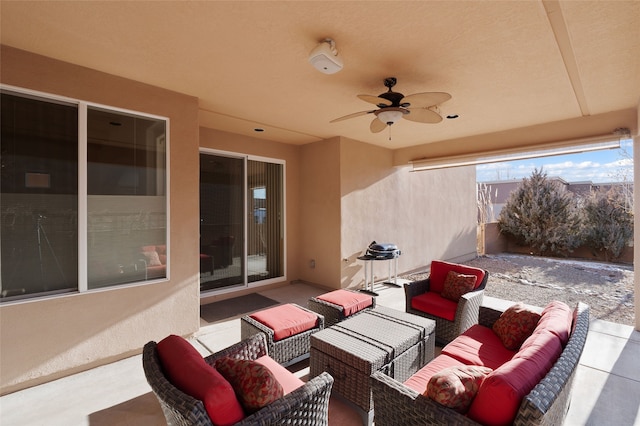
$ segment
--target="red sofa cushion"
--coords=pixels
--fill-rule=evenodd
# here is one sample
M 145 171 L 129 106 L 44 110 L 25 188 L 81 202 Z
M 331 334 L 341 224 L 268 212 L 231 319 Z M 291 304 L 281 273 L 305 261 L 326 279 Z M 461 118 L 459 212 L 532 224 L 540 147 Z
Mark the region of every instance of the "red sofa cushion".
M 373 302 L 372 296 L 347 290 L 339 289 L 316 297 L 318 299 L 343 307 L 345 317 L 349 316 L 366 308 L 372 306 Z
M 493 370 L 489 368 L 480 366 L 459 366 L 447 368 L 433 375 L 429 381 L 427 389 L 423 394 L 442 405 L 455 410 L 462 414 L 466 413 L 480 386 L 485 377 Z
M 183 392 L 197 399 L 202 401 L 211 420 L 216 425 L 232 425 L 243 419 L 245 415 L 241 406 L 230 383 L 217 371 L 205 362 L 203 358 L 193 346 L 180 336 L 170 335 L 157 344 L 158 354 L 164 370 L 170 382 Z
M 477 280 L 474 288 L 477 288 L 483 281 L 485 274 L 484 270 L 464 265 L 437 260 L 432 260 L 430 268 L 430 277 L 429 275 L 430 283 L 430 291 L 434 291 L 440 293 L 443 289 L 445 280 L 449 271 L 453 270 L 458 273 L 468 275 L 476 275 Z
M 412 389 L 422 395 L 426 390 L 429 382 L 432 376 L 445 369 L 451 367 L 463 367 L 465 364 L 455 359 L 444 354 L 441 354 L 415 373 L 404 382 L 404 385 Z
M 549 371 L 563 350 L 559 339 L 552 332 L 541 332 L 531 336 L 516 355 L 512 359 L 496 369 L 486 377 L 479 389 L 467 415 L 476 422 L 488 425 L 507 425 L 512 423 L 522 400 Z
M 411 308 L 422 311 L 434 316 L 446 319 L 454 322 L 458 303 L 442 297 L 439 293 L 430 291 L 411 298 Z
M 490 328 L 477 324 L 467 330 L 443 348 L 441 353 L 447 355 L 460 361 L 465 364 L 485 366 L 490 368 L 495 369 L 512 359 L 516 352 L 505 348 L 498 336 Z
M 536 327 L 541 316 L 537 313 L 525 307 L 524 303 L 518 303 L 513 305 L 503 312 L 493 325 L 493 330 L 498 336 L 506 348 L 512 350 L 518 350 L 524 341 L 532 334 Z
M 563 346 L 568 342 L 569 337 L 571 330 L 573 318 L 573 310 L 566 304 L 560 301 L 551 301 L 544 309 L 541 314 L 541 317 L 534 331 L 535 334 L 538 330 L 546 330 L 558 336 Z
M 274 375 L 267 367 L 262 364 L 252 360 L 229 358 L 231 357 L 223 357 L 215 361 L 215 367 L 229 382 L 235 391 L 244 409 L 249 413 L 253 413 L 281 398 L 284 394 L 283 388 Z
M 270 328 L 274 333 L 274 342 L 303 332 L 313 328 L 317 325 L 318 319 L 317 315 L 313 313 L 302 309 L 292 304 L 286 304 L 263 310 L 250 315 L 250 317 Z

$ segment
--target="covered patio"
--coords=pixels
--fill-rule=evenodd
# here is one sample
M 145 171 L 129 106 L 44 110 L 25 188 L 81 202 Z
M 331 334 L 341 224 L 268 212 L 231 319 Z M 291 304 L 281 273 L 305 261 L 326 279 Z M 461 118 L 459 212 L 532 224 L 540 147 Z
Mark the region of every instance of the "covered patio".
M 150 390 L 143 373 L 141 356 L 137 355 L 123 360 L 5 396 L 0 398 L 1 416 L 2 423 L 17 425 L 42 424 L 44 418 L 48 425 L 100 426 L 127 425 L 165 425 L 165 420 L 157 400 Z M 637 361 L 640 357 L 640 333 L 629 326 L 594 319 L 590 325 L 587 342 L 576 373 L 569 411 L 565 422 L 567 426 L 612 424 L 632 425 L 640 423 L 640 371 L 637 367 Z M 240 339 L 240 321 L 238 316 L 211 324 L 201 319 L 201 328 L 190 340 L 203 355 L 223 349 Z M 327 289 L 305 284 L 294 284 L 259 293 L 279 302 L 292 302 L 305 306 L 309 298 L 323 293 Z M 329 410 L 329 424 L 334 425 L 357 425 L 360 421 L 359 415 L 340 400 L 332 397 Z M 403 289 L 379 283 L 375 285 L 378 304 L 404 311 Z M 303 381 L 308 373 L 308 362 L 304 361 L 290 367 Z M 490 306 L 509 306 L 509 301 L 485 297 L 484 304 Z

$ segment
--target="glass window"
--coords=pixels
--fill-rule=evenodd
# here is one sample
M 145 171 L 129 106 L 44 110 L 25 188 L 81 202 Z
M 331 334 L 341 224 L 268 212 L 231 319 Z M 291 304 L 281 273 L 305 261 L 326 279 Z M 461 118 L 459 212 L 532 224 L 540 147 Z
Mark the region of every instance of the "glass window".
M 5 301 L 72 291 L 78 291 L 167 277 L 167 227 L 166 120 L 90 106 L 81 103 L 65 102 L 2 89 L 1 152 L 2 171 L 0 205 L 2 215 L 1 232 L 1 262 L 0 301 Z M 87 131 L 79 134 L 80 124 L 85 122 Z

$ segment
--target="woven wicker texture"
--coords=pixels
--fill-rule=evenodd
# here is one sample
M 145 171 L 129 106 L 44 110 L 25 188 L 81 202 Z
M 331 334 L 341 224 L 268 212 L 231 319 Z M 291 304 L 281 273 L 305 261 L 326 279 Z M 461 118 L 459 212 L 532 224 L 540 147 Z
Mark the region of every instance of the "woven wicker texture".
M 333 379 L 329 374 L 324 373 L 308 381 L 305 385 L 286 395 L 243 420 L 237 425 L 278 425 L 282 424 L 299 425 L 328 425 L 328 408 Z M 202 402 L 185 394 L 173 386 L 164 375 L 157 352 L 156 342 L 148 342 L 143 349 L 143 368 L 148 382 L 159 401 L 168 424 L 169 425 L 189 426 L 193 425 L 204 426 L 212 425 Z M 263 335 L 259 334 L 242 341 L 226 349 L 204 358 L 209 365 L 214 365 L 216 359 L 226 356 L 243 359 L 255 359 L 267 353 L 266 342 Z
M 570 398 L 572 381 L 585 343 L 589 325 L 589 312 L 587 304 L 579 303 L 575 310 L 574 329 L 564 350 L 550 371 L 532 391 L 524 399 L 514 421 L 513 425 L 561 425 L 566 415 Z M 376 426 L 396 425 L 400 426 L 411 425 L 477 425 L 477 423 L 452 409 L 446 408 L 424 396 L 405 386 L 401 382 L 390 377 L 382 372 L 374 372 L 370 378 L 373 398 L 375 406 L 375 419 Z M 490 327 L 502 312 L 483 307 L 480 311 L 480 324 Z
M 325 328 L 328 328 L 346 319 L 343 307 L 314 297 L 311 297 L 308 302 L 308 308 L 313 311 L 323 316 L 325 320 Z M 351 315 L 351 317 L 375 308 L 376 304 L 376 298 L 372 296 L 372 305 Z
M 310 335 L 324 329 L 325 321 L 323 316 L 314 312 L 318 317 L 317 325 L 312 329 L 278 341 L 274 341 L 274 331 L 268 327 L 247 315 L 241 318 L 241 339 L 246 339 L 255 334 L 263 334 L 266 339 L 267 348 L 269 356 L 279 363 L 286 366 L 303 356 L 309 354 L 310 350 Z M 295 306 L 306 311 L 313 312 L 296 304 L 292 304 Z
M 350 318 L 311 337 L 310 378 L 324 371 L 329 372 L 335 379 L 334 390 L 366 412 L 373 408 L 369 376 L 376 371 L 382 371 L 391 376 L 403 380 L 409 377 L 433 358 L 435 341 L 433 335 L 434 321 L 379 306 L 374 309 Z
M 450 342 L 473 325 L 478 323 L 479 309 L 483 301 L 484 291 L 489 276 L 489 272 L 485 270 L 485 274 L 483 280 L 476 289 L 463 295 L 459 300 L 454 321 L 447 320 L 416 309 L 411 308 L 411 299 L 414 297 L 429 291 L 430 281 L 429 277 L 428 279 L 408 283 L 404 285 L 405 295 L 405 306 L 406 312 L 434 320 L 436 323 L 436 340 L 440 343 L 445 344 Z

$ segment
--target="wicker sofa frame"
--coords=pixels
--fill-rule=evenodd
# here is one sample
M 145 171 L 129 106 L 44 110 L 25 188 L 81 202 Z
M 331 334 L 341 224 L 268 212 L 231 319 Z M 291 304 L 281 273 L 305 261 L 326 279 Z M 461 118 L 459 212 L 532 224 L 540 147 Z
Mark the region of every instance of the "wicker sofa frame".
M 571 397 L 571 391 L 576 369 L 586 341 L 589 325 L 589 306 L 579 302 L 574 312 L 573 329 L 570 337 L 559 358 L 547 374 L 523 400 L 512 424 L 518 426 L 529 425 L 561 425 L 567 413 Z M 370 377 L 374 402 L 376 425 L 384 426 L 389 425 L 477 425 L 479 424 L 452 409 L 443 406 L 405 386 L 401 383 L 380 372 L 376 372 Z M 480 311 L 480 324 L 491 327 L 500 315 L 500 311 L 482 307 Z
M 308 305 L 309 309 L 322 315 L 325 321 L 325 328 L 328 328 L 346 319 L 343 307 L 320 299 L 316 297 L 309 298 Z M 372 305 L 366 308 L 352 314 L 349 318 L 376 307 L 376 297 L 372 296 Z
M 293 364 L 309 356 L 310 348 L 310 335 L 325 328 L 325 321 L 324 316 L 296 304 L 291 304 L 299 308 L 317 315 L 318 321 L 316 327 L 287 338 L 276 341 L 274 341 L 274 331 L 248 315 L 241 317 L 241 339 L 245 339 L 256 334 L 264 334 L 266 338 L 266 343 L 269 355 L 277 362 L 285 366 Z
M 299 388 L 249 416 L 237 424 L 242 426 L 259 425 L 292 424 L 299 425 L 328 425 L 328 408 L 333 379 L 328 373 L 324 373 L 308 381 Z M 151 341 L 145 345 L 143 351 L 143 365 L 146 378 L 160 404 L 168 425 L 191 426 L 213 426 L 202 401 L 196 399 L 184 393 L 171 384 L 164 374 L 158 355 L 156 342 Z M 203 359 L 211 366 L 217 359 L 226 356 L 241 359 L 253 360 L 267 354 L 267 348 L 264 336 L 260 334 L 251 337 Z
M 432 315 L 428 313 L 411 307 L 411 299 L 416 296 L 428 292 L 430 287 L 430 278 L 405 284 L 404 283 L 405 297 L 405 308 L 406 312 L 431 319 L 436 322 L 436 341 L 441 344 L 445 344 L 450 342 L 473 325 L 477 324 L 479 319 L 479 310 L 483 300 L 484 292 L 490 272 L 484 270 L 484 278 L 477 288 L 463 295 L 459 300 L 454 321 L 450 321 L 446 319 Z

